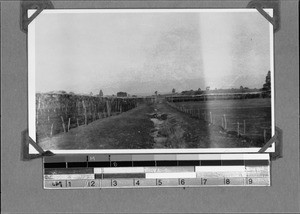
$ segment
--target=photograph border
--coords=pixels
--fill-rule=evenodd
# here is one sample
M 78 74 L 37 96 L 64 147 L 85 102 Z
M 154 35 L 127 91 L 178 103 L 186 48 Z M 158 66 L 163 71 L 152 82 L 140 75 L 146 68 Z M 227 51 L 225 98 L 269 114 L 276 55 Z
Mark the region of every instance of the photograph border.
M 255 153 L 259 151 L 261 147 L 254 147 L 250 148 L 204 148 L 182 149 L 105 149 L 101 150 L 97 149 L 89 150 L 49 150 L 56 154 L 129 154 L 164 154 L 177 153 L 175 154 L 184 153 Z M 36 143 L 36 127 L 35 120 L 36 122 L 35 91 L 35 19 L 28 26 L 28 119 L 29 135 Z M 260 13 L 255 9 L 243 8 L 223 9 L 195 9 L 191 8 L 185 9 L 184 8 L 176 9 L 171 8 L 165 9 L 124 9 L 118 8 L 120 9 L 46 9 L 42 11 L 40 15 L 44 13 L 82 13 L 86 12 L 95 13 L 122 13 L 135 12 L 139 13 L 146 12 L 216 12 L 255 12 Z M 275 75 L 274 64 L 274 59 L 275 55 L 274 50 L 274 38 L 273 25 L 269 22 L 270 40 L 270 61 L 271 83 L 271 131 L 272 137 L 275 133 L 275 102 L 274 79 Z M 29 144 L 29 154 L 35 154 L 39 153 Z M 275 143 L 264 152 L 275 152 Z M 264 10 L 273 16 L 273 8 L 265 8 Z M 36 10 L 31 9 L 27 11 L 29 18 Z

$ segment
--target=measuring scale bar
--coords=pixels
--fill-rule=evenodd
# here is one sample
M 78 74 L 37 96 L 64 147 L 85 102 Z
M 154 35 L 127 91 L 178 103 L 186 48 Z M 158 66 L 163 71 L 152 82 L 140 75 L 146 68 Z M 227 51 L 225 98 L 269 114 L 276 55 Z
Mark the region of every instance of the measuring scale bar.
M 60 169 L 56 170 L 45 169 L 44 182 L 44 187 L 47 189 L 98 188 L 114 188 L 118 187 L 125 188 L 154 187 L 167 187 L 218 186 L 270 186 L 270 171 L 269 166 L 197 166 L 193 167 L 189 166 L 187 167 L 137 167 L 115 168 L 95 168 L 87 170 L 86 168 L 80 169 Z M 89 170 L 90 174 L 84 174 Z M 73 171 L 77 174 L 72 174 Z

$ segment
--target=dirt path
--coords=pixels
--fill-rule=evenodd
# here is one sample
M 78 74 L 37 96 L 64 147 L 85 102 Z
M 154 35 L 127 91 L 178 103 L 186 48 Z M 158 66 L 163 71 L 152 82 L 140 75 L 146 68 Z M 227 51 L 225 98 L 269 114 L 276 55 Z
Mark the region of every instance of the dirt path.
M 225 133 L 221 127 L 211 125 L 205 121 L 194 118 L 173 108 L 165 103 L 162 99 L 155 106 L 156 112 L 156 118 L 151 119 L 153 120 L 155 128 L 152 135 L 154 138 L 155 143 L 154 147 L 157 148 L 222 148 L 239 147 L 243 147 L 242 139 L 240 139 L 235 136 L 231 136 Z
M 45 150 L 54 149 L 58 150 L 79 149 L 131 149 L 176 148 L 218 148 L 245 147 L 240 139 L 235 136 L 230 136 L 223 131 L 220 127 L 211 125 L 205 121 L 194 118 L 184 113 L 180 112 L 167 104 L 162 98 L 155 104 L 143 104 L 136 108 L 118 115 L 95 121 L 87 125 L 72 129 L 67 133 L 61 133 L 38 144 Z

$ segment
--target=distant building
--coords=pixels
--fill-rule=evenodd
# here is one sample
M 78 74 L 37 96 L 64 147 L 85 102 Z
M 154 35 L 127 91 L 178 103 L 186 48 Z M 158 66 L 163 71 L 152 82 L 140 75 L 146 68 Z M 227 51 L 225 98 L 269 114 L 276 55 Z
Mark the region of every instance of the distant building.
M 127 93 L 125 92 L 118 92 L 117 95 L 117 97 L 127 97 Z

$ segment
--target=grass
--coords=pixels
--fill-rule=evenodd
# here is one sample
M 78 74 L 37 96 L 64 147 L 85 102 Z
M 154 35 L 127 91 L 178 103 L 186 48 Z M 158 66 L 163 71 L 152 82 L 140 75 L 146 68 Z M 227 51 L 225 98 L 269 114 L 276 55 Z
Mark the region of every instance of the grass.
M 222 118 L 224 114 L 226 115 L 227 125 L 227 130 L 232 131 L 237 131 L 239 122 L 239 129 L 240 133 L 249 138 L 254 142 L 253 146 L 261 146 L 264 142 L 263 136 L 264 128 L 266 131 L 266 137 L 267 139 L 271 138 L 271 98 L 266 98 L 264 99 L 248 99 L 226 100 L 217 100 L 194 102 L 179 102 L 175 104 L 178 106 L 182 106 L 187 109 L 195 110 L 199 111 L 203 118 L 205 113 L 207 118 L 210 121 L 210 112 L 211 112 L 214 122 L 217 125 L 222 126 Z M 245 135 L 244 132 L 244 122 L 245 124 Z
M 168 105 L 161 99 L 157 104 L 142 104 L 131 110 L 118 115 L 104 118 L 95 121 L 87 125 L 83 125 L 72 129 L 66 133 L 60 133 L 50 138 L 45 139 L 39 142 L 43 149 L 49 149 L 63 150 L 74 149 L 78 150 L 95 149 L 153 149 L 158 148 L 162 149 L 173 148 L 238 148 L 257 147 L 262 146 L 263 142 L 261 131 L 263 127 L 270 128 L 271 124 L 271 116 L 270 99 L 229 100 L 217 100 L 202 102 L 196 102 L 176 103 L 176 105 L 183 106 L 188 109 L 199 109 L 200 113 L 207 112 L 212 112 L 215 118 L 215 124 L 213 125 L 203 120 L 182 112 Z M 229 130 L 235 130 L 237 122 L 247 120 L 246 134 L 239 137 L 224 131 L 221 125 L 222 114 L 226 114 Z M 156 124 L 150 120 L 150 115 L 155 113 L 158 115 L 168 115 L 162 121 Z

